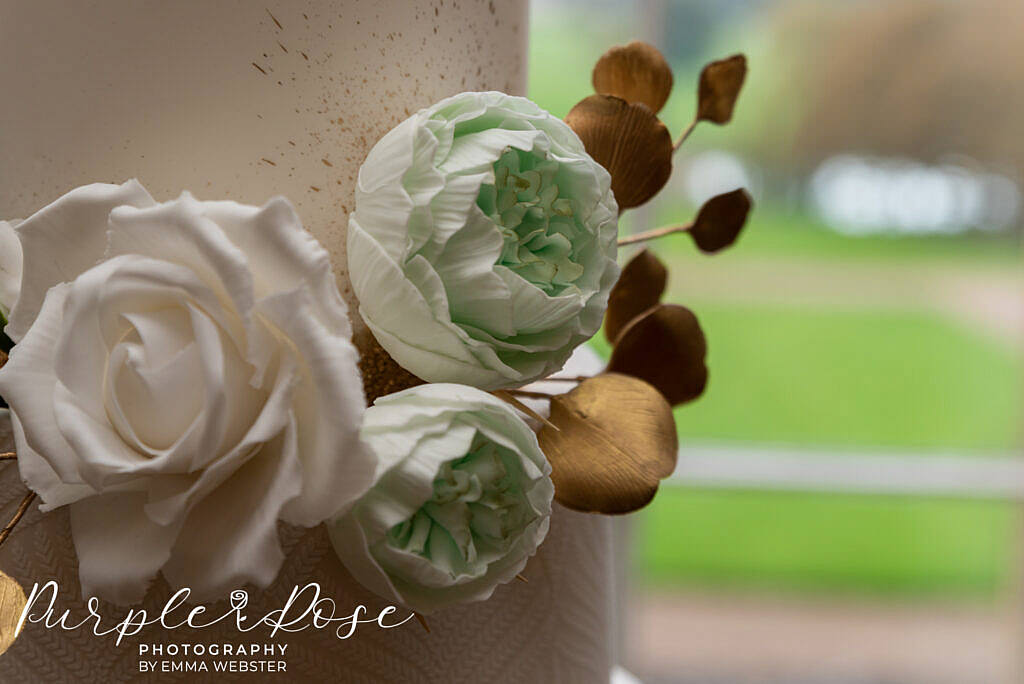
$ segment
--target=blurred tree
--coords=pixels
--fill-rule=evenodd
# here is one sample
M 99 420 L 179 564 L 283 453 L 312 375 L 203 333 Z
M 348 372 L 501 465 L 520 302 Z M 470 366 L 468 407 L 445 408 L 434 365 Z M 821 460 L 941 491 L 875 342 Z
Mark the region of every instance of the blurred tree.
M 892 156 L 904 156 L 932 162 L 952 154 L 969 156 L 987 167 L 1024 175 L 1024 139 L 1020 124 L 1024 101 L 1024 4 L 1022 0 L 866 0 L 845 3 L 783 2 L 776 15 L 775 45 L 792 69 L 777 96 L 796 101 L 796 121 L 785 151 L 775 147 L 775 158 L 788 153 L 799 165 L 808 167 L 837 152 L 855 151 Z
M 678 63 L 691 63 L 703 59 L 709 54 L 716 33 L 721 27 L 735 22 L 738 17 L 770 2 L 770 0 L 718 0 L 711 2 L 704 0 L 665 0 L 666 7 L 663 30 L 668 39 L 662 49 L 670 61 Z M 639 6 L 643 8 L 643 1 Z

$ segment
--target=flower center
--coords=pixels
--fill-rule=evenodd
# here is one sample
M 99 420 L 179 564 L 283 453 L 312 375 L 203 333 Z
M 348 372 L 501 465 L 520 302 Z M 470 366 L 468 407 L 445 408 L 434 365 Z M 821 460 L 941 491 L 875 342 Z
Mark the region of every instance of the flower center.
M 577 262 L 574 242 L 579 232 L 574 215 L 573 200 L 560 196 L 555 179 L 560 163 L 508 147 L 494 165 L 494 185 L 482 185 L 477 202 L 479 207 L 500 228 L 504 242 L 497 264 L 507 267 L 548 294 L 556 295 L 571 287 L 585 269 Z
M 478 576 L 485 572 L 489 563 L 507 553 L 509 544 L 537 517 L 522 486 L 522 468 L 517 455 L 477 434 L 470 453 L 461 458 L 444 463 L 433 483 L 433 496 L 409 519 L 392 527 L 387 534 L 387 542 L 390 546 L 421 556 L 453 577 Z

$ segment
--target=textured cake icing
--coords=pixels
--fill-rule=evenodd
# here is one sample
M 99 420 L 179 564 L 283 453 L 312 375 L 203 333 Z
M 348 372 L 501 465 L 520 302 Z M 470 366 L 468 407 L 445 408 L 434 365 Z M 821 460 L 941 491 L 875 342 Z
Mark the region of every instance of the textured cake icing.
M 345 233 L 357 171 L 368 150 L 383 134 L 414 111 L 460 91 L 494 89 L 521 95 L 525 82 L 526 4 L 523 0 L 425 3 L 315 0 L 260 4 L 241 0 L 103 0 L 0 0 L 0 218 L 23 218 L 75 186 L 138 177 L 159 201 L 171 199 L 187 188 L 201 199 L 233 199 L 257 205 L 280 193 L 294 202 L 303 222 L 330 251 L 342 293 L 356 311 L 345 270 Z M 289 681 L 441 682 L 458 681 L 602 681 L 609 671 L 609 521 L 602 517 L 578 515 L 556 507 L 547 540 L 523 572 L 530 580 L 500 587 L 489 602 L 456 607 L 431 616 L 429 635 L 414 622 L 392 631 L 365 629 L 343 642 L 328 630 L 287 635 Z M 136 640 L 117 647 L 85 630 L 65 632 L 33 624 L 0 660 L 0 681 L 129 681 L 139 679 Z M 57 605 L 83 615 L 76 560 L 65 510 L 43 515 L 33 509 L 0 553 L 0 567 L 27 586 L 55 578 L 63 590 Z M 281 607 L 294 585 L 315 581 L 342 607 L 383 605 L 348 576 L 330 548 L 324 528 L 281 530 L 288 559 L 278 578 L 266 592 L 251 591 L 253 615 Z M 251 642 L 232 627 L 185 634 L 150 628 L 137 638 L 142 641 Z M 0 467 L 0 501 L 7 516 L 25 492 L 14 463 Z M 171 592 L 159 578 L 141 605 L 158 611 Z M 107 615 L 124 614 L 110 605 Z

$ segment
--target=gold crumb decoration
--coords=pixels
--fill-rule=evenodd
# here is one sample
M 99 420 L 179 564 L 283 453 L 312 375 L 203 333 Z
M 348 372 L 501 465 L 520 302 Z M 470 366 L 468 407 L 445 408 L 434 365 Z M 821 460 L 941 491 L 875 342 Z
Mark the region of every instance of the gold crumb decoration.
M 567 115 L 565 121 L 580 137 L 587 152 L 610 173 L 612 190 L 620 210 L 636 207 L 646 202 L 664 186 L 671 174 L 673 145 L 668 129 L 646 105 L 627 101 L 611 95 L 592 95 L 580 101 Z
M 364 330 L 352 337 L 359 354 L 358 366 L 362 377 L 365 397 L 368 404 L 372 404 L 379 397 L 423 384 L 423 381 L 399 365 L 377 341 L 369 331 Z
M 731 119 L 736 101 L 745 79 L 747 68 L 746 58 L 741 53 L 730 57 L 707 64 L 701 72 L 698 90 L 698 106 L 697 119 L 725 125 Z
M 0 655 L 7 651 L 19 635 L 18 626 L 23 611 L 27 602 L 26 595 L 18 582 L 0 570 Z
M 621 332 L 615 344 L 607 370 L 642 379 L 657 388 L 669 403 L 673 406 L 693 400 L 703 393 L 708 379 L 708 371 L 705 361 L 707 349 L 706 340 L 695 315 L 685 307 L 673 304 L 660 304 L 632 320 Z
M 669 65 L 660 51 L 652 45 L 641 41 L 634 41 L 624 45 L 614 46 L 604 53 L 595 65 L 592 75 L 592 84 L 598 94 L 614 95 L 632 103 L 643 103 L 655 113 L 660 111 L 669 97 L 673 84 L 673 75 Z
M 638 315 L 658 304 L 666 288 L 668 273 L 666 266 L 649 250 L 645 249 L 635 255 L 624 267 L 617 282 L 610 292 L 604 323 L 604 332 L 607 340 L 614 344 L 623 328 Z
M 744 226 L 753 203 L 749 193 L 741 188 L 736 190 L 713 197 L 702 206 L 689 232 L 698 248 L 705 253 L 714 253 L 731 245 L 736 239 Z
M 661 480 L 672 473 L 676 464 L 678 440 L 671 407 L 654 387 L 639 379 L 619 374 L 609 373 L 584 380 L 574 390 L 552 398 L 550 420 L 560 429 L 542 428 L 538 435 L 540 445 L 551 465 L 556 501 L 576 511 L 610 514 L 628 513 L 643 507 L 653 498 Z

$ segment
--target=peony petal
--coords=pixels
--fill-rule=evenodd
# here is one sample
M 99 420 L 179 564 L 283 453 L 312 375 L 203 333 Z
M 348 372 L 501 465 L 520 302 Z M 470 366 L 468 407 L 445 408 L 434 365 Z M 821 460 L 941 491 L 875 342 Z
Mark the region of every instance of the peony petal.
M 486 173 L 465 175 L 450 177 L 443 186 L 443 192 L 439 192 L 432 197 L 426 207 L 430 220 L 429 231 L 421 235 L 411 220 L 409 227 L 411 242 L 409 252 L 413 254 L 419 254 L 432 261 L 444 248 L 451 236 L 461 229 L 472 212 L 477 209 L 477 199 L 484 181 L 493 180 L 493 173 L 489 168 Z
M 349 221 L 348 242 L 349 264 L 360 263 L 360 268 L 351 272 L 353 289 L 361 301 L 360 314 L 382 346 L 409 371 L 427 381 L 455 379 L 482 387 L 495 387 L 518 380 L 517 373 L 511 369 L 497 370 L 503 366 L 492 351 L 488 360 L 497 368 L 486 367 L 465 344 L 468 335 L 461 336 L 453 324 L 436 320 L 425 298 L 402 273 L 396 264 L 390 260 L 377 241 L 362 229 L 354 217 Z M 424 347 L 414 346 L 392 331 L 404 333 Z M 411 302 L 419 303 L 410 307 Z
M 19 224 L 16 229 L 23 250 L 24 262 L 31 266 L 23 271 L 19 298 L 12 311 L 5 332 L 16 342 L 20 341 L 38 314 L 48 290 L 59 283 L 70 281 L 92 266 L 103 256 L 107 241 L 108 219 L 112 210 L 117 206 L 146 207 L 153 206 L 154 202 L 146 190 L 134 179 L 121 185 L 95 184 L 80 187 L 66 194 Z
M 529 152 L 535 149 L 545 151 L 551 147 L 547 137 L 541 130 L 509 130 L 497 128 L 487 130 L 454 138 L 448 157 L 439 168 L 446 174 L 456 174 L 479 173 L 488 171 L 506 149 L 513 148 Z
M 374 487 L 360 502 L 357 516 L 369 539 L 382 539 L 392 527 L 408 519 L 432 497 L 433 483 L 443 463 L 452 458 L 452 454 L 468 453 L 476 432 L 473 426 L 465 424 L 451 424 L 447 432 L 418 439 L 414 450 L 381 475 Z M 389 442 L 373 440 L 375 450 L 383 452 Z
M 373 229 L 385 253 L 394 260 L 405 259 L 408 243 L 406 226 L 414 206 L 412 201 L 402 184 L 402 177 L 411 166 L 414 158 L 414 142 L 417 138 L 415 119 L 410 118 L 390 131 L 373 146 L 359 172 L 356 193 L 357 211 L 350 217 L 350 221 L 360 213 L 359 208 L 366 214 L 373 217 Z
M 527 100 L 493 92 L 456 94 L 414 115 L 394 129 L 371 152 L 361 170 L 355 210 L 349 220 L 349 270 L 362 316 L 382 348 L 409 373 L 428 381 L 457 381 L 489 389 L 513 386 L 557 369 L 577 345 L 597 332 L 617 269 L 615 261 L 618 210 L 610 189 L 611 177 L 587 154 L 579 137 L 564 123 Z
M 467 386 L 437 383 L 417 387 L 380 398 L 366 414 L 362 434 L 382 458 L 375 485 L 350 513 L 332 521 L 328 528 L 336 553 L 356 579 L 373 591 L 423 614 L 459 602 L 487 599 L 498 584 L 512 580 L 546 535 L 554 489 L 548 476 L 550 469 L 533 433 L 507 404 L 488 394 Z M 516 528 L 514 518 L 505 517 L 512 527 L 495 526 L 491 510 L 481 507 L 479 514 L 470 512 L 481 503 L 482 484 L 468 490 L 471 503 L 465 510 L 473 519 L 461 519 L 458 508 L 451 508 L 447 493 L 437 500 L 436 479 L 453 477 L 456 471 L 450 464 L 457 459 L 462 477 L 448 480 L 453 495 L 473 477 L 501 481 L 501 497 L 522 496 L 523 527 Z M 506 530 L 507 538 L 490 539 L 478 535 L 478 530 Z M 487 461 L 501 447 L 519 461 Z M 489 450 L 474 446 L 482 434 L 490 441 Z M 459 457 L 475 449 L 473 460 Z
M 568 324 L 571 332 L 576 327 L 575 320 L 586 302 L 579 295 L 573 294 L 551 297 L 507 268 L 497 266 L 493 269 L 506 283 L 511 294 L 515 331 L 520 334 L 527 334 L 541 332 L 557 331 Z M 572 352 L 566 349 L 566 357 Z
M 434 259 L 433 267 L 443 281 L 453 322 L 487 329 L 499 336 L 515 335 L 513 320 L 513 305 L 510 301 L 510 289 L 493 266 L 502 252 L 503 240 L 498 228 L 475 206 L 461 229 L 449 238 L 443 251 Z

